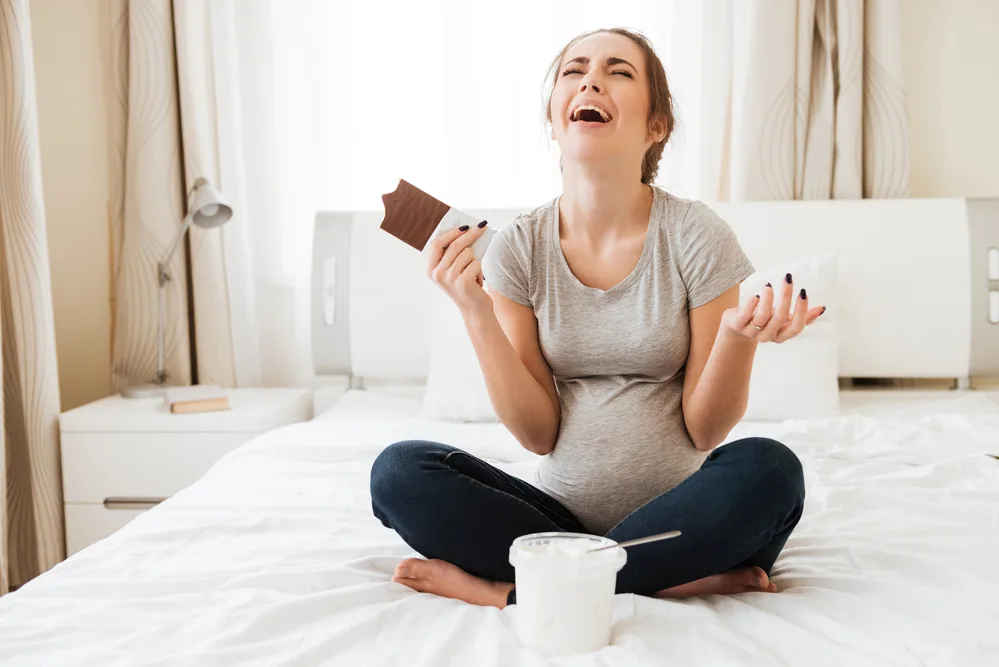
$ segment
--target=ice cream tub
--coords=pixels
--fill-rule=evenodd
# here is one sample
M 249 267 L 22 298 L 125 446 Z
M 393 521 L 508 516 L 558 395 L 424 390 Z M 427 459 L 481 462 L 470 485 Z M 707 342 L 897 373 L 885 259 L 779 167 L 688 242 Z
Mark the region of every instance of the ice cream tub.
M 612 612 L 617 574 L 626 563 L 627 554 L 623 547 L 594 552 L 598 548 L 616 545 L 614 541 L 604 537 L 577 533 L 550 532 L 526 535 L 518 538 L 511 544 L 509 559 L 515 569 L 516 607 L 515 623 L 520 644 L 547 656 L 570 655 L 600 650 L 611 642 Z

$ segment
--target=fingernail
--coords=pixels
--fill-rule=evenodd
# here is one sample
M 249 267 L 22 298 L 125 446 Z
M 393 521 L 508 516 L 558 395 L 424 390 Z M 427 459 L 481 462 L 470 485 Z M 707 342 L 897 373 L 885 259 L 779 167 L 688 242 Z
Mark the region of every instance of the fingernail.
M 792 282 L 792 277 L 791 273 L 787 273 L 785 277 L 785 280 L 787 284 L 791 284 Z
M 480 228 L 481 228 L 485 227 L 488 223 L 488 221 L 484 220 L 482 222 L 478 223 L 477 227 Z
M 755 298 L 759 299 L 761 297 L 759 296 L 761 295 L 757 294 L 756 293 Z
M 800 291 L 800 298 L 803 300 L 807 298 L 807 294 L 805 289 L 803 287 Z
M 823 306 L 822 309 L 821 313 L 820 311 L 820 316 L 826 312 L 827 308 Z
M 468 225 L 464 225 L 459 227 L 458 226 L 458 231 L 463 232 L 468 231 L 470 227 Z
M 765 286 L 769 288 L 772 288 L 772 286 L 770 282 L 767 282 Z

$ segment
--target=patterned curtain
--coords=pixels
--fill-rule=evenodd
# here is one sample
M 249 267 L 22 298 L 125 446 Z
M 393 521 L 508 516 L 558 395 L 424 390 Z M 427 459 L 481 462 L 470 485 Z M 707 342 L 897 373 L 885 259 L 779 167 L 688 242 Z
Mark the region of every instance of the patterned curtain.
M 703 108 L 706 116 L 701 173 L 706 197 L 724 200 L 866 198 L 906 197 L 909 193 L 908 119 L 901 73 L 900 0 L 706 0 L 704 7 L 705 70 Z
M 57 420 L 60 410 L 51 286 L 42 185 L 29 8 L 29 0 L 5 0 L 0 3 L 0 303 L 3 417 L 0 479 L 0 593 L 18 587 L 59 562 L 64 557 L 61 482 Z
M 157 359 L 157 264 L 168 248 L 184 216 L 184 192 L 179 127 L 172 9 L 170 0 L 114 1 L 111 10 L 112 33 L 111 80 L 113 91 L 110 119 L 114 148 L 111 179 L 111 226 L 113 279 L 112 298 L 112 381 L 114 388 L 151 381 L 155 374 Z M 173 279 L 166 287 L 165 367 L 171 382 L 184 385 L 190 381 L 190 355 L 187 310 L 187 286 L 184 252 L 175 253 L 169 269 Z
M 195 0 L 112 0 L 112 52 L 110 62 L 112 84 L 111 135 L 114 141 L 111 213 L 114 279 L 113 298 L 112 380 L 116 389 L 151 380 L 156 369 L 157 293 L 156 267 L 187 213 L 186 194 L 200 175 L 224 190 L 218 178 L 216 161 L 217 143 L 211 46 L 206 25 L 213 4 Z M 166 368 L 170 383 L 187 385 L 192 379 L 191 314 L 194 322 L 194 348 L 199 382 L 235 386 L 235 378 L 222 247 L 224 229 L 206 230 L 190 229 L 190 268 L 185 251 L 175 253 L 170 269 L 173 280 L 167 285 L 165 352 Z M 189 307 L 188 274 L 194 282 L 194 301 Z

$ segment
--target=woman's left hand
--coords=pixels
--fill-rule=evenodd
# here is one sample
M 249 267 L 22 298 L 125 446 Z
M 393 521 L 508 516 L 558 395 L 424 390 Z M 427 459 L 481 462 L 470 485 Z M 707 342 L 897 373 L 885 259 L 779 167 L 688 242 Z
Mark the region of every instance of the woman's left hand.
M 796 295 L 791 274 L 787 274 L 783 283 L 778 303 L 774 306 L 775 290 L 769 283 L 762 289 L 762 294 L 751 296 L 739 307 L 726 310 L 722 318 L 722 326 L 730 328 L 744 337 L 762 342 L 771 342 L 782 343 L 795 337 L 826 311 L 825 306 L 809 309 L 806 289 L 801 289 Z

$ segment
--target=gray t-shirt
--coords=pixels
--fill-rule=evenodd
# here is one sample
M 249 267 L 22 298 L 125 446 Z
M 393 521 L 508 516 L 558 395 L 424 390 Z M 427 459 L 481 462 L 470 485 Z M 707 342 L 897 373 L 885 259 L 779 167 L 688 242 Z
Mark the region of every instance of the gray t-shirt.
M 495 235 L 483 260 L 483 275 L 489 287 L 512 301 L 532 308 L 537 318 L 541 348 L 553 372 L 561 406 L 560 429 L 554 451 L 540 459 L 535 484 L 567 506 L 588 529 L 602 535 L 640 506 L 681 482 L 700 467 L 707 454 L 695 449 L 684 424 L 681 402 L 685 364 L 689 347 L 689 309 L 704 305 L 747 278 L 754 270 L 729 226 L 704 204 L 680 199 L 656 188 L 644 249 L 635 268 L 623 281 L 606 291 L 585 286 L 572 273 L 560 249 L 557 199 L 515 220 Z

